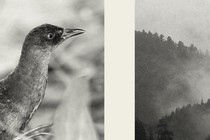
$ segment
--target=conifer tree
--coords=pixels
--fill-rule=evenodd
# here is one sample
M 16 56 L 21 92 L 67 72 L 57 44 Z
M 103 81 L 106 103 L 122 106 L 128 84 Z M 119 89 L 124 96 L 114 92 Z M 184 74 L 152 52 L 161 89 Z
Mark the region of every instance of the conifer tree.
M 158 137 L 157 135 L 157 140 L 173 140 L 173 132 L 172 132 L 168 130 L 168 126 L 166 122 L 165 123 L 163 119 L 161 119 L 160 118 L 159 123 L 157 127 L 158 130 L 157 131 Z
M 135 122 L 135 140 L 147 140 L 147 137 L 145 129 L 141 121 L 137 120 Z

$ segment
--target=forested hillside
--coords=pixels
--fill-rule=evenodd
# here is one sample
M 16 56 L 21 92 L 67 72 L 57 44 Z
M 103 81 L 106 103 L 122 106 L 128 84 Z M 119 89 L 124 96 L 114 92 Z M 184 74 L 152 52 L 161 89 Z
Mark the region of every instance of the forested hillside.
M 161 34 L 146 32 L 143 30 L 142 32 L 138 31 L 135 32 L 135 94 L 136 128 L 136 134 L 140 133 L 146 136 L 143 138 L 136 138 L 136 140 L 179 140 L 207 140 L 210 133 L 210 100 L 208 100 L 210 97 L 210 57 L 208 51 L 200 50 L 193 44 L 187 46 L 181 41 L 175 43 L 171 37 L 165 37 Z
M 136 117 L 146 123 L 152 122 L 156 122 L 158 118 L 164 115 L 169 113 L 177 107 L 181 107 L 190 103 L 200 102 L 202 98 L 203 99 L 208 99 L 210 95 L 208 91 L 210 83 L 210 58 L 208 52 L 203 53 L 194 46 L 193 44 L 189 46 L 185 46 L 183 42 L 180 41 L 177 43 L 174 42 L 171 37 L 164 37 L 163 35 L 153 34 L 150 32 L 146 33 L 145 31 L 141 32 L 137 31 L 139 32 L 135 32 L 135 83 L 136 103 L 135 101 L 136 109 Z
M 161 119 L 167 124 L 169 128 L 174 134 L 174 140 L 203 140 L 208 137 L 209 134 L 210 136 L 210 99 L 205 103 L 203 103 L 203 101 L 199 104 L 190 105 L 190 104 L 181 108 L 178 108 L 169 115 L 166 116 Z
M 210 140 L 210 98 L 205 104 L 204 102 L 193 104 L 194 105 L 189 104 L 181 108 L 177 108 L 173 111 L 172 111 L 170 115 L 167 115 L 161 118 L 157 124 L 151 125 L 150 126 L 145 124 L 139 120 L 137 119 L 135 123 L 136 139 L 137 140 Z

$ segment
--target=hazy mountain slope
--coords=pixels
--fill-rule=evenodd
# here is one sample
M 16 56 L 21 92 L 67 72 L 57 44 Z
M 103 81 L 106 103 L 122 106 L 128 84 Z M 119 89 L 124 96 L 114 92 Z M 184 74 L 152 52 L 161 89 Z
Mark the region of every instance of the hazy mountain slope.
M 173 110 L 178 107 L 192 103 L 200 102 L 202 99 L 207 100 L 210 96 L 209 92 L 210 90 L 210 58 L 208 52 L 202 54 L 193 44 L 187 48 L 180 40 L 177 44 L 170 37 L 164 38 L 164 35 L 153 34 L 150 32 L 146 33 L 145 31 L 139 32 L 139 31 L 135 33 L 135 78 L 135 93 L 136 117 L 145 123 L 151 124 L 157 121 L 160 117 L 170 113 Z
M 174 134 L 174 140 L 204 140 L 210 133 L 210 99 L 205 103 L 190 105 L 188 105 L 184 107 L 180 108 L 178 108 L 169 115 L 162 118 L 168 124 L 169 128 Z

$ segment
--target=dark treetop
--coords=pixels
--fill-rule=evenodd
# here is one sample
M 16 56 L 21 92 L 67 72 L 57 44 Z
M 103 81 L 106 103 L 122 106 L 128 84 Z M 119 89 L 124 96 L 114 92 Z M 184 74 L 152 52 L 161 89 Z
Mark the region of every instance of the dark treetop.
M 36 110 L 40 104 L 44 96 L 47 83 L 48 65 L 52 51 L 61 43 L 68 38 L 79 34 L 84 33 L 84 30 L 78 29 L 66 29 L 48 24 L 44 24 L 35 28 L 27 35 L 23 44 L 22 51 L 19 63 L 15 69 L 7 78 L 0 81 L 0 139 L 10 139 L 14 136 L 16 132 L 19 132 L 24 129 L 27 124 Z

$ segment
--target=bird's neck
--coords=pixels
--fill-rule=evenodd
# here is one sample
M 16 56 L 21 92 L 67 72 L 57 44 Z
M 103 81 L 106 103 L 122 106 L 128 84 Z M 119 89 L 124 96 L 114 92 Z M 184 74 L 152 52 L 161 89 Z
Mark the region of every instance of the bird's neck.
M 19 81 L 20 79 L 20 82 L 27 79 L 31 84 L 43 84 L 39 82 L 39 81 L 43 79 L 43 83 L 47 78 L 48 70 L 48 66 L 51 54 L 51 52 L 46 50 L 42 50 L 26 49 L 32 47 L 30 46 L 23 46 L 23 47 L 19 63 L 16 68 L 12 75 L 12 77 L 18 77 Z M 35 79 L 39 80 L 38 81 L 36 81 Z
M 25 123 L 27 124 L 27 122 L 25 122 L 20 121 L 25 119 L 29 120 L 35 109 L 38 107 L 42 100 L 44 96 L 45 92 L 47 79 L 48 65 L 50 58 L 51 53 L 47 51 L 43 50 L 38 50 L 26 49 L 23 47 L 19 63 L 14 71 L 8 77 L 4 82 L 5 85 L 7 90 L 5 97 L 9 99 L 13 102 L 13 106 L 15 105 L 13 113 L 14 112 L 18 112 L 15 117 L 11 116 L 11 122 L 9 122 L 12 126 L 18 129 L 25 126 Z M 18 122 L 13 118 L 19 119 L 19 121 Z M 34 47 L 32 46 L 26 46 L 29 47 Z
M 17 86 L 22 88 L 19 90 L 25 90 L 25 88 L 30 87 L 40 87 L 44 85 L 46 83 L 48 71 L 48 66 L 51 54 L 51 52 L 46 50 L 38 50 L 26 49 L 31 47 L 33 46 L 23 46 L 21 56 L 18 64 L 13 73 L 8 77 L 9 83 L 14 83 L 15 80 L 15 86 L 17 83 L 17 82 L 22 86 Z M 17 80 L 18 78 L 18 82 Z

